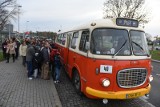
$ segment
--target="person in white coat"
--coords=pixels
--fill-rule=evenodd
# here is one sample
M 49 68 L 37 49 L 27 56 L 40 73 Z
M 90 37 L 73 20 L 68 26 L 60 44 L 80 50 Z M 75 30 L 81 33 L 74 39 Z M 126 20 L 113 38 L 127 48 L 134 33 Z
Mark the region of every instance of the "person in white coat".
M 26 41 L 23 41 L 19 48 L 19 53 L 21 57 L 22 55 L 22 64 L 25 68 L 26 64 L 26 52 L 27 48 Z

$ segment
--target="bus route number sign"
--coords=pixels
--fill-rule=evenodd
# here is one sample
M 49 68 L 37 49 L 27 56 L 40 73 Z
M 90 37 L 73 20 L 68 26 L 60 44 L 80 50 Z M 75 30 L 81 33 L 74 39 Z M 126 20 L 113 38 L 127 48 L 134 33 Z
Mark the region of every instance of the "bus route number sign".
M 100 73 L 110 73 L 111 75 L 112 71 L 112 66 L 110 65 L 100 65 Z
M 132 19 L 118 18 L 116 19 L 116 23 L 118 26 L 122 26 L 133 27 L 138 27 L 139 24 L 137 20 Z

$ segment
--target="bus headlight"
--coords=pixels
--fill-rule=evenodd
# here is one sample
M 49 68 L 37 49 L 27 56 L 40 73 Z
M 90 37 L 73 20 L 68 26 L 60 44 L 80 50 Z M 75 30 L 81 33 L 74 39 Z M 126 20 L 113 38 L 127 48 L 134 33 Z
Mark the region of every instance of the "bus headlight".
M 153 80 L 153 76 L 151 74 L 149 77 L 149 81 L 152 82 Z
M 111 84 L 110 83 L 109 79 L 103 79 L 102 82 L 102 86 L 107 87 Z

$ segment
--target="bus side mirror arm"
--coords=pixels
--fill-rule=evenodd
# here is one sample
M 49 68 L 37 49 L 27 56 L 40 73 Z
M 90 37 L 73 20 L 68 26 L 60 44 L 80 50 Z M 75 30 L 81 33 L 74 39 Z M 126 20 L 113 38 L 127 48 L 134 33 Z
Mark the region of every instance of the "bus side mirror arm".
M 87 50 L 87 52 L 90 48 L 90 43 L 88 42 L 86 42 L 85 46 L 85 50 Z
M 87 53 L 87 58 L 88 56 L 88 52 L 90 48 L 90 43 L 88 42 L 86 42 L 85 47 L 85 49 Z

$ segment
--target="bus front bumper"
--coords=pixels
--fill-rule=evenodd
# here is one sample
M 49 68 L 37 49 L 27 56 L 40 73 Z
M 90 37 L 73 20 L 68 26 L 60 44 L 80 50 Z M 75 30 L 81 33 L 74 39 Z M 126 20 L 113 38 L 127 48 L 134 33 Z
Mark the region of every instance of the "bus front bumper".
M 112 99 L 128 99 L 137 98 L 143 96 L 144 96 L 144 95 L 149 93 L 151 88 L 151 87 L 150 83 L 146 88 L 136 89 L 137 90 L 124 91 L 112 92 L 108 91 L 110 92 L 96 90 L 92 88 L 88 87 L 86 89 L 87 94 L 91 95 L 95 97 L 101 98 Z

